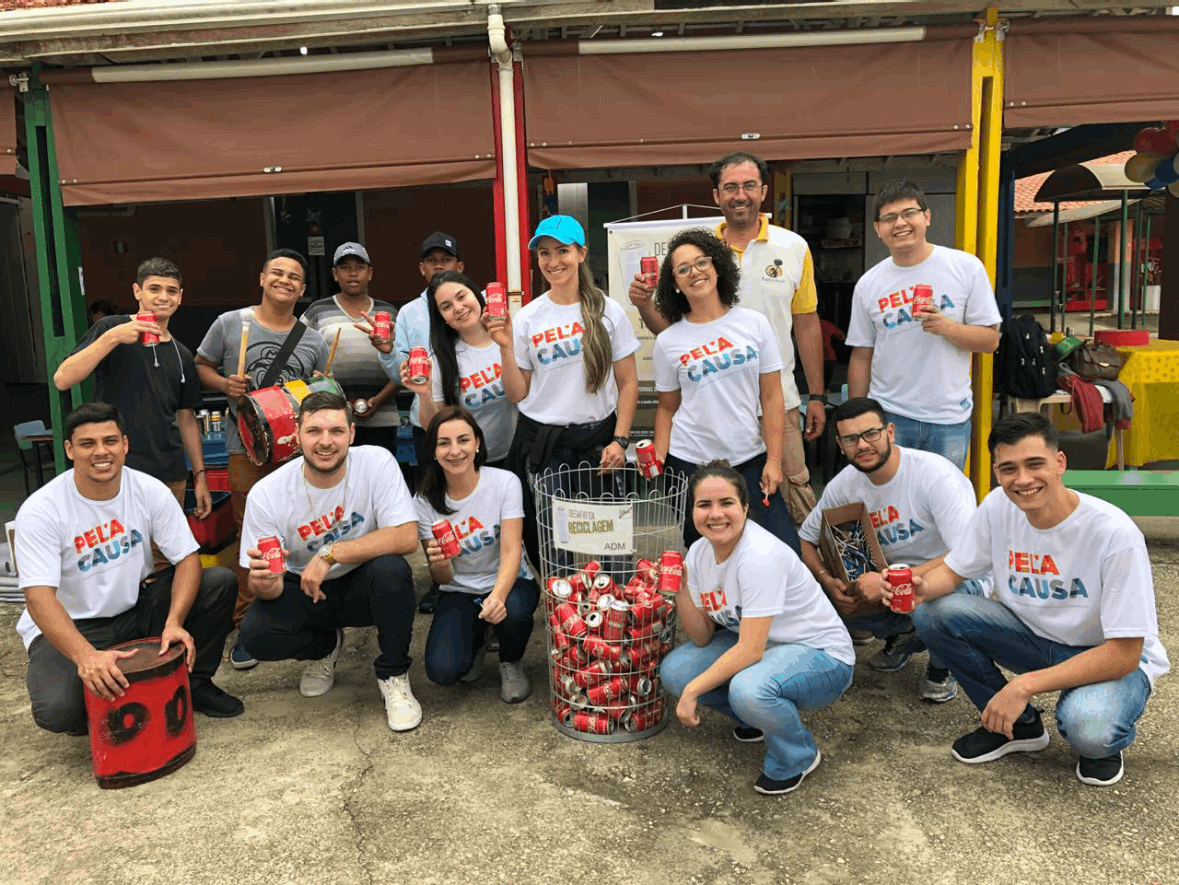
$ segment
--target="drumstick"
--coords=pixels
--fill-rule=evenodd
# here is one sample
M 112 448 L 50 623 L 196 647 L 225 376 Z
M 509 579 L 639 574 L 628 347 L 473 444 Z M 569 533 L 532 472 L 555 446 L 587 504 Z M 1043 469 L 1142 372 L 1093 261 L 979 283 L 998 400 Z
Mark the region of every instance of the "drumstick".
M 332 365 L 343 327 L 341 326 L 337 328 L 337 330 L 328 357 L 324 372 L 325 375 L 330 375 Z
M 247 343 L 250 328 L 251 308 L 246 308 L 241 311 L 241 329 L 237 375 L 243 375 L 245 371 Z

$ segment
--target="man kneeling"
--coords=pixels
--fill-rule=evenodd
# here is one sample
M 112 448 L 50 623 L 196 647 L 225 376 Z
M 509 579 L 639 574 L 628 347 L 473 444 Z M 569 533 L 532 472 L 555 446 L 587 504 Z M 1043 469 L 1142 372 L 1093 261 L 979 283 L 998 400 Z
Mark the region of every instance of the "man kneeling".
M 300 693 L 309 698 L 331 690 L 345 626 L 377 626 L 380 652 L 373 665 L 385 703 L 389 727 L 395 731 L 408 731 L 419 725 L 423 713 L 408 684 L 409 652 L 415 606 L 411 570 L 403 556 L 417 548 L 417 516 L 396 461 L 386 449 L 370 446 L 350 448 L 354 434 L 351 408 L 345 399 L 333 393 L 315 392 L 303 399 L 298 418 L 298 439 L 303 455 L 258 481 L 248 495 L 243 527 L 241 565 L 249 569 L 249 587 L 257 596 L 241 626 L 241 642 L 255 659 L 267 661 L 294 659 L 310 661 L 300 681 Z M 285 572 L 273 573 L 258 547 L 261 539 L 276 537 L 284 550 Z
M 988 495 L 941 566 L 913 582 L 919 604 L 912 615 L 919 638 L 943 660 L 980 711 L 982 727 L 954 742 L 951 754 L 963 763 L 987 763 L 1011 752 L 1043 750 L 1050 740 L 1031 699 L 1041 693 L 1061 691 L 1056 708 L 1057 731 L 1080 755 L 1075 774 L 1083 783 L 1107 787 L 1123 777 L 1122 751 L 1131 744 L 1154 680 L 1170 668 L 1159 640 L 1151 570 L 1143 536 L 1126 514 L 1107 502 L 1069 489 L 1062 483 L 1066 460 L 1051 422 L 1037 413 L 1007 416 L 995 425 L 988 442 L 1000 487 Z M 963 578 L 981 576 L 993 568 L 998 600 L 949 593 Z M 1018 673 L 1008 682 L 996 664 Z

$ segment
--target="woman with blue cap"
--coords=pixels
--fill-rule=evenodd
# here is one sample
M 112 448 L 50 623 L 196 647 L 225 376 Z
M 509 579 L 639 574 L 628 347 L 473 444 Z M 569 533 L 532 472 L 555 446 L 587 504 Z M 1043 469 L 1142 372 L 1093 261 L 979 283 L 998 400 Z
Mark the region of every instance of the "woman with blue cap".
M 640 344 L 623 309 L 596 286 L 586 261 L 587 251 L 583 227 L 571 216 L 555 215 L 542 220 L 529 244 L 550 289 L 521 309 L 513 319 L 488 318 L 488 329 L 501 350 L 504 387 L 509 398 L 519 403 L 519 419 L 506 466 L 515 470 L 528 487 L 527 475 L 588 462 L 605 474 L 623 466 L 639 392 L 635 356 Z M 536 557 L 536 540 L 526 536 L 529 553 Z M 535 531 L 534 520 L 526 520 L 526 527 Z

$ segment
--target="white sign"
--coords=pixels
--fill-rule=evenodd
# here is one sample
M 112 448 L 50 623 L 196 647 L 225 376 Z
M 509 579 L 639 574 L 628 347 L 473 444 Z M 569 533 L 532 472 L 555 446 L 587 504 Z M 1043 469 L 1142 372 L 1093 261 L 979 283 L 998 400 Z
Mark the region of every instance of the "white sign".
M 587 502 L 553 497 L 552 504 L 554 543 L 558 548 L 568 551 L 595 555 L 634 554 L 633 518 L 633 503 L 592 504 Z
M 308 247 L 307 251 L 309 256 L 323 256 L 326 254 L 325 247 L 325 238 L 321 236 L 308 237 Z

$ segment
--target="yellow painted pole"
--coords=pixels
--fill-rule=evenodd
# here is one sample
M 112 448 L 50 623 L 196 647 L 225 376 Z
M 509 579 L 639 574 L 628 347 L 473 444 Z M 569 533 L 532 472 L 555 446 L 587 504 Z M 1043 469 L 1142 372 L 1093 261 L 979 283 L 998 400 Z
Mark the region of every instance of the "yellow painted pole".
M 985 24 L 974 45 L 972 56 L 972 143 L 959 168 L 958 247 L 974 253 L 983 261 L 993 289 L 996 281 L 998 226 L 998 197 L 1004 81 L 1004 43 L 997 8 L 988 7 Z M 975 354 L 972 361 L 973 415 L 968 471 L 980 502 L 991 488 L 991 463 L 986 441 L 992 423 L 993 359 L 992 354 Z

